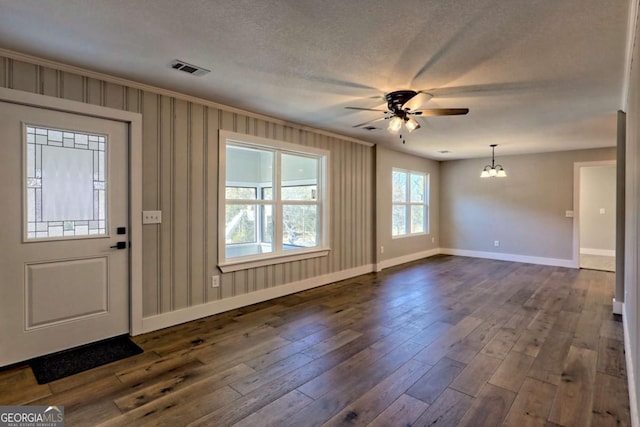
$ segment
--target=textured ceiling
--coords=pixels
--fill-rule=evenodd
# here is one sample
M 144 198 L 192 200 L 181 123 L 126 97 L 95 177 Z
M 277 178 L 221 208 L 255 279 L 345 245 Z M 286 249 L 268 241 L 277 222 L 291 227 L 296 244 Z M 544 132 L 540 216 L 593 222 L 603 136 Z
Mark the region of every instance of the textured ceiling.
M 447 159 L 490 156 L 489 144 L 499 144 L 497 155 L 615 146 L 615 111 L 621 109 L 629 1 L 625 0 L 407 0 L 388 2 L 365 0 L 135 0 L 0 0 L 0 47 L 5 48 L 201 97 L 223 104 L 330 131 L 436 159 Z M 422 107 L 469 107 L 468 116 L 422 118 L 422 128 L 407 136 L 405 144 L 384 129 L 370 131 L 352 126 L 380 116 L 376 113 L 347 110 L 345 106 L 372 108 L 383 107 L 383 93 L 399 89 L 427 90 L 435 96 Z M 212 70 L 200 78 L 170 69 L 169 63 L 177 58 Z

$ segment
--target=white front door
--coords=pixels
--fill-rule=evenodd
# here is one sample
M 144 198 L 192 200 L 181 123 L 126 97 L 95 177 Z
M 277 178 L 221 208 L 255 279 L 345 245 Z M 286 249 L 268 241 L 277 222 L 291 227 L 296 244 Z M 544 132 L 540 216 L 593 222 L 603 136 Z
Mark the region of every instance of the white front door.
M 0 367 L 54 352 L 129 332 L 129 295 L 128 204 L 128 126 L 124 123 L 39 108 L 0 102 L 0 252 Z

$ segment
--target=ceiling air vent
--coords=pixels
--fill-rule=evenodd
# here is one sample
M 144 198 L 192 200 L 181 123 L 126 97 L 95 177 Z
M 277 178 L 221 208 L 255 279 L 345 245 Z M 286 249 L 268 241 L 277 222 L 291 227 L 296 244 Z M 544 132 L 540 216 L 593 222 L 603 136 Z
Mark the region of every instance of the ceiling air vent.
M 180 60 L 175 60 L 171 62 L 171 68 L 178 70 L 197 76 L 201 76 L 210 72 L 210 70 L 190 64 Z

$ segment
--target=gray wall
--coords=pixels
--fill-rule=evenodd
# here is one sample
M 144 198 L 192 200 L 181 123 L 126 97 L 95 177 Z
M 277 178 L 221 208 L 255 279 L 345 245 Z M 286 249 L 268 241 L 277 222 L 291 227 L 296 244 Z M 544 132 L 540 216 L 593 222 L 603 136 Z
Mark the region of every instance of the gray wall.
M 162 210 L 163 222 L 159 225 L 145 225 L 143 229 L 143 313 L 146 317 L 326 274 L 372 264 L 374 195 L 373 191 L 374 151 L 372 147 L 275 121 L 271 122 L 213 106 L 113 83 L 16 60 L 0 56 L 0 86 L 124 110 L 143 113 L 143 210 Z M 208 286 L 210 275 L 218 274 L 217 267 L 218 129 L 243 133 L 330 150 L 329 168 L 331 198 L 330 255 L 326 257 L 256 268 L 222 275 L 220 288 L 214 289 Z
M 378 262 L 414 254 L 432 249 L 438 248 L 439 211 L 438 204 L 440 197 L 439 162 L 394 151 L 377 146 L 376 151 L 376 232 L 377 244 L 375 249 Z M 429 200 L 430 221 L 428 234 L 396 238 L 392 238 L 392 168 L 399 168 L 429 174 L 430 189 Z M 384 246 L 384 253 L 380 252 L 380 246 Z M 436 242 L 431 242 L 434 237 Z
M 616 223 L 616 165 L 607 166 L 585 167 L 580 168 L 580 208 L 579 212 L 580 218 L 580 249 L 590 249 L 615 251 Z M 599 213 L 604 208 L 604 214 Z
M 628 374 L 631 378 L 630 387 L 631 385 L 630 396 L 635 396 L 636 401 L 631 403 L 636 409 L 636 417 L 640 402 L 640 379 L 638 371 L 640 350 L 639 346 L 640 318 L 637 313 L 640 305 L 640 292 L 638 292 L 638 264 L 640 260 L 640 241 L 639 237 L 640 209 L 639 205 L 640 199 L 638 194 L 640 178 L 640 71 L 638 62 L 640 61 L 640 43 L 638 39 L 640 32 L 636 32 L 631 64 L 629 91 L 627 102 L 626 131 L 626 141 L 625 214 L 625 278 L 624 312 L 623 316 L 625 323 L 628 340 L 626 347 L 628 357 L 632 362 L 632 366 L 628 366 Z
M 496 151 L 496 162 L 504 166 L 508 175 L 506 178 L 479 178 L 481 170 L 490 160 L 490 151 L 487 146 L 488 159 L 475 159 L 443 162 L 440 169 L 440 236 L 442 248 L 511 254 L 558 259 L 572 259 L 573 235 L 573 219 L 565 217 L 565 211 L 573 209 L 573 186 L 574 162 L 606 160 L 615 160 L 616 155 L 615 148 L 561 152 L 513 156 L 500 156 L 500 146 Z M 494 240 L 499 240 L 500 246 L 494 247 Z M 615 144 L 615 135 L 612 135 L 612 144 Z

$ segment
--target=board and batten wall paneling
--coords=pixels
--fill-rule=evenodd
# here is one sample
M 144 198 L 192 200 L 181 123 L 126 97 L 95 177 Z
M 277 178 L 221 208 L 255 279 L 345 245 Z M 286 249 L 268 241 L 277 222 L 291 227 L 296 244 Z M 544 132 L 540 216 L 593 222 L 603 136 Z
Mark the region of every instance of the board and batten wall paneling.
M 218 179 L 218 168 L 213 168 L 209 165 L 218 165 L 218 139 L 219 119 L 220 111 L 214 108 L 207 108 L 206 113 L 206 128 L 205 155 L 206 160 L 204 173 L 207 191 L 206 192 L 206 212 L 204 228 L 206 237 L 206 244 L 205 251 L 207 280 L 210 276 L 217 274 L 216 262 L 218 245 L 217 247 L 218 201 L 217 187 Z M 206 282 L 205 302 L 219 300 L 221 297 L 221 287 L 212 288 Z
M 174 116 L 172 153 L 171 157 L 173 161 L 172 168 L 172 192 L 173 196 L 171 203 L 173 220 L 171 224 L 172 239 L 173 273 L 172 281 L 173 295 L 173 310 L 188 307 L 189 275 L 188 266 L 189 248 L 189 236 L 188 231 L 190 202 L 189 198 L 188 177 L 188 152 L 189 148 L 188 133 L 189 112 L 188 103 L 182 100 L 174 100 Z
M 204 152 L 206 125 L 206 107 L 196 104 L 190 104 L 189 141 L 189 171 L 188 181 L 190 206 L 188 234 L 190 239 L 188 262 L 189 281 L 188 306 L 205 302 L 205 286 L 207 282 L 205 247 L 206 242 L 204 228 L 206 220 L 205 202 L 207 197 L 206 190 L 206 177 L 205 172 L 206 168 Z
M 143 226 L 143 316 L 147 317 L 341 271 L 373 264 L 374 208 L 374 151 L 372 147 L 278 122 L 246 115 L 189 99 L 129 86 L 0 56 L 0 86 L 8 88 L 141 113 L 143 118 L 143 210 L 162 210 L 162 224 Z M 332 251 L 328 256 L 223 274 L 217 269 L 218 209 L 218 133 L 221 129 L 330 150 L 329 179 L 331 211 L 328 231 Z M 211 275 L 220 275 L 220 288 L 210 288 Z
M 40 82 L 39 93 L 43 95 L 55 97 L 59 97 L 59 84 L 58 86 L 59 73 L 58 71 L 43 67 L 39 67 Z
M 143 171 L 143 208 L 150 210 L 160 210 L 161 174 L 160 164 L 161 154 L 159 140 L 161 131 L 160 126 L 160 115 L 161 111 L 160 96 L 152 94 L 144 94 L 142 106 L 143 122 L 143 135 L 144 135 L 142 151 Z M 160 302 L 160 279 L 161 275 L 160 268 L 160 255 L 161 227 L 143 227 L 143 265 L 147 267 L 143 272 L 143 294 L 145 298 L 143 302 L 143 311 L 144 315 L 157 313 L 161 311 Z
M 160 132 L 159 143 L 161 148 L 160 159 L 160 197 L 158 209 L 162 211 L 162 223 L 157 226 L 160 230 L 159 250 L 160 254 L 160 274 L 159 313 L 173 311 L 173 281 L 174 259 L 172 250 L 174 247 L 172 226 L 173 218 L 173 165 L 174 161 L 173 154 L 173 133 L 174 99 L 162 95 L 161 100 Z M 146 191 L 144 187 L 144 177 L 147 171 L 143 171 L 143 193 Z M 149 266 L 143 266 L 143 281 L 145 272 Z

